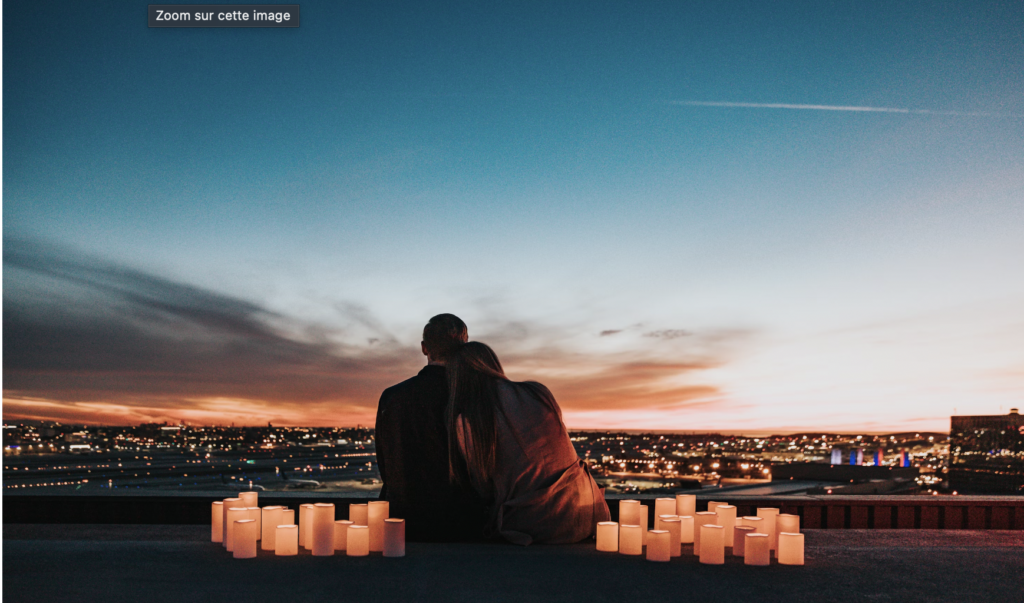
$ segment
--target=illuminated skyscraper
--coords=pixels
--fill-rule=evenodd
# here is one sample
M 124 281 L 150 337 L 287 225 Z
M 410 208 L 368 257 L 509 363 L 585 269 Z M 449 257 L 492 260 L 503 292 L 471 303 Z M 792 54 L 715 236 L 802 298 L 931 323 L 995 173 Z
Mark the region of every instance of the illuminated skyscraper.
M 998 493 L 1024 493 L 1024 419 L 1015 408 L 1007 415 L 985 416 L 951 416 L 949 481 L 951 488 L 959 492 Z

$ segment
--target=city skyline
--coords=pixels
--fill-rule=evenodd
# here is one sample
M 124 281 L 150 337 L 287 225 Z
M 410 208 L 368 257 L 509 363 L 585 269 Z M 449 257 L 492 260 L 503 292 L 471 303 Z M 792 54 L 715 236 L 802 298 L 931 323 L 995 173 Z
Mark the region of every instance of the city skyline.
M 4 418 L 123 424 L 188 421 L 197 424 L 372 425 L 380 392 L 420 370 L 419 332 L 430 315 L 451 311 L 467 321 L 471 338 L 492 345 L 513 380 L 538 380 L 552 389 L 571 429 L 667 430 L 735 433 L 948 431 L 950 415 L 1000 415 L 1024 401 L 1024 202 L 1024 46 L 1018 32 L 1021 4 L 854 3 L 584 5 L 572 3 L 462 5 L 302 3 L 302 27 L 289 30 L 147 29 L 144 3 L 10 5 L 4 24 Z

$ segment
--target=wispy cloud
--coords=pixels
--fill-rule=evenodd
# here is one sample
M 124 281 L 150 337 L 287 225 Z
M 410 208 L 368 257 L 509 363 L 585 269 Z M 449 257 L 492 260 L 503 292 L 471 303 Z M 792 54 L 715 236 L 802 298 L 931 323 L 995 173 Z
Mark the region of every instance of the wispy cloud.
M 968 117 L 1021 117 L 1021 115 L 1012 113 L 951 111 L 889 107 L 805 104 L 781 103 L 761 103 L 739 102 L 711 101 L 673 100 L 666 103 L 679 106 L 757 109 L 804 110 L 846 112 L 881 113 Z
M 380 391 L 416 373 L 423 362 L 416 340 L 402 341 L 386 319 L 365 306 L 343 301 L 324 300 L 351 329 L 290 316 L 247 300 L 38 242 L 5 240 L 3 359 L 4 417 L 121 424 L 184 420 L 199 423 L 372 424 Z M 627 338 L 612 349 L 587 349 L 595 330 L 590 324 L 550 324 L 489 311 L 470 324 L 471 336 L 494 346 L 513 379 L 542 381 L 552 389 L 565 410 L 611 412 L 635 409 L 689 408 L 720 403 L 722 392 L 705 378 L 706 371 L 721 367 L 750 336 L 746 331 L 645 330 L 642 325 L 600 332 L 605 338 L 623 331 L 661 340 L 655 347 L 649 339 Z

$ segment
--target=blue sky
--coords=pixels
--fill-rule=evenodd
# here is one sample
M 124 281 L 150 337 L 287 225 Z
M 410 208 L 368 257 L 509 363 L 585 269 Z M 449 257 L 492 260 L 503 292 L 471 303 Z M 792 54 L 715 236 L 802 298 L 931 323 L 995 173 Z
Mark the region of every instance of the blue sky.
M 992 414 L 1019 403 L 1024 392 L 1024 82 L 1024 8 L 1015 2 L 601 3 L 303 3 L 300 29 L 148 29 L 144 4 L 80 2 L 4 6 L 3 172 L 5 415 L 76 419 L 366 423 L 382 388 L 416 371 L 418 331 L 430 315 L 449 310 L 467 319 L 472 337 L 492 343 L 513 377 L 550 384 L 571 425 L 698 429 L 944 429 L 951 412 Z M 693 102 L 907 109 L 916 113 L 681 104 Z M 80 366 L 75 359 L 99 347 L 103 361 Z

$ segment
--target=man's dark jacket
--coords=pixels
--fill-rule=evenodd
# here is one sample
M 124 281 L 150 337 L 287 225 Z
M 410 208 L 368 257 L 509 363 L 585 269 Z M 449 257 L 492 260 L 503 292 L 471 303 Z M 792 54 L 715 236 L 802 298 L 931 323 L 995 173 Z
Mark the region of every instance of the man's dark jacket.
M 406 539 L 417 541 L 442 541 L 479 540 L 482 534 L 485 514 L 483 505 L 478 496 L 469 489 L 450 484 L 448 465 L 448 440 L 445 411 L 449 394 L 444 366 L 427 365 L 414 377 L 387 389 L 382 393 L 377 412 L 375 433 L 377 462 L 383 485 L 379 499 L 390 501 L 390 517 L 406 519 Z

